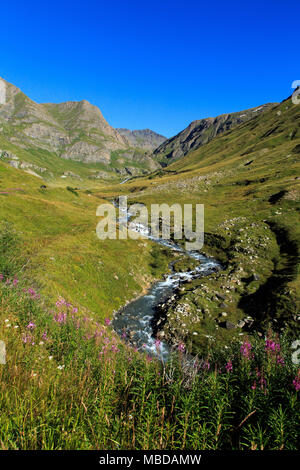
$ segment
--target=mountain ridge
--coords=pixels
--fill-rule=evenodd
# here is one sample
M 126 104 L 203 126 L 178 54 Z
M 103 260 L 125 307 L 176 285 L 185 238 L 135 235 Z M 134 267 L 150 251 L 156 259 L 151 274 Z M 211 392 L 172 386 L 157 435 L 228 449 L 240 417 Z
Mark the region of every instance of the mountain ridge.
M 105 170 L 109 171 L 117 169 L 120 175 L 125 174 L 138 174 L 144 171 L 151 171 L 159 167 L 158 163 L 152 160 L 150 154 L 140 149 L 133 147 L 131 143 L 106 121 L 100 109 L 86 100 L 76 101 L 69 101 L 61 103 L 36 103 L 23 93 L 19 88 L 3 79 L 0 79 L 6 84 L 6 100 L 4 104 L 0 104 L 0 125 L 1 147 L 6 151 L 14 151 L 17 157 L 25 150 L 29 156 L 24 163 L 34 163 L 30 156 L 30 154 L 39 152 L 41 161 L 41 167 L 44 167 L 44 161 L 43 152 L 48 152 L 53 155 L 53 161 L 58 157 L 65 160 L 92 165 L 100 165 L 99 170 Z M 13 162 L 17 168 L 17 158 Z M 69 168 L 66 162 L 66 171 Z
M 279 103 L 267 103 L 257 107 L 231 113 L 227 113 L 213 117 L 205 118 L 192 121 L 187 127 L 177 134 L 164 142 L 153 152 L 153 157 L 164 166 L 168 165 L 173 162 L 183 157 L 189 152 L 198 148 L 211 140 L 218 135 L 229 130 L 238 125 L 248 121 L 257 115 L 273 107 Z

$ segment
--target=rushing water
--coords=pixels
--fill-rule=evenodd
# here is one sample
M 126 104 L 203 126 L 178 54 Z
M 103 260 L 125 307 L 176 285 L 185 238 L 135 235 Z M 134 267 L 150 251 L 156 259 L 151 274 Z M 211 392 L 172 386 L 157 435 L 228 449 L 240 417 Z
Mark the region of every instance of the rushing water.
M 212 258 L 209 258 L 198 252 L 192 251 L 186 251 L 180 246 L 168 240 L 158 239 L 151 236 L 147 228 L 139 224 L 132 225 L 131 228 L 152 240 L 175 251 L 183 253 L 191 258 L 199 261 L 199 264 L 192 270 L 184 272 L 172 272 L 164 277 L 164 279 L 156 282 L 150 287 L 146 294 L 129 303 L 115 314 L 112 323 L 113 328 L 118 334 L 132 343 L 139 349 L 146 351 L 150 354 L 159 355 L 162 359 L 166 359 L 169 354 L 169 348 L 168 343 L 161 341 L 159 345 L 153 335 L 152 323 L 157 305 L 171 297 L 177 287 L 187 281 L 194 279 L 198 277 L 207 275 L 221 268 L 221 264 Z M 127 220 L 131 218 L 130 210 L 127 214 Z

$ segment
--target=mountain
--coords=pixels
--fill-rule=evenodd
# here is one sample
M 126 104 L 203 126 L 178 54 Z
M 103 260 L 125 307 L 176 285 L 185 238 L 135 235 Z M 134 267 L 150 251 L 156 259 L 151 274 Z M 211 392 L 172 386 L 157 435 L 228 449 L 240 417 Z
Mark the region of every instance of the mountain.
M 35 165 L 35 170 L 43 169 L 43 176 L 56 173 L 57 168 L 64 167 L 66 171 L 73 173 L 75 168 L 79 173 L 88 173 L 87 168 L 108 171 L 113 170 L 118 173 L 128 175 L 151 171 L 159 166 L 145 151 L 136 148 L 122 135 L 105 120 L 99 108 L 85 100 L 77 102 L 72 101 L 56 104 L 51 103 L 41 104 L 34 102 L 29 98 L 17 87 L 3 80 L 6 87 L 6 100 L 4 104 L 0 104 L 0 142 L 3 152 L 11 151 L 15 158 L 11 160 L 16 168 L 32 164 Z M 71 161 L 64 164 L 58 163 L 57 158 Z M 73 162 L 86 165 L 77 165 Z M 99 172 L 93 176 L 99 176 Z
M 162 144 L 167 138 L 149 129 L 135 130 L 132 131 L 128 129 L 124 128 L 117 128 L 118 132 L 127 139 L 131 146 L 140 148 L 148 151 L 152 151 Z
M 272 103 L 269 103 L 261 106 L 238 112 L 220 115 L 214 118 L 207 118 L 193 121 L 189 126 L 178 134 L 162 143 L 156 150 L 155 148 L 153 155 L 155 159 L 165 166 L 179 159 L 191 151 L 196 149 L 210 141 L 218 135 L 231 129 L 235 126 L 247 121 L 271 108 L 276 104 Z
M 237 338 L 257 330 L 262 334 L 269 326 L 279 332 L 288 331 L 295 337 L 299 337 L 300 305 L 300 226 L 299 222 L 300 204 L 300 107 L 289 98 L 225 133 L 221 133 L 210 141 L 159 171 L 126 185 L 121 189 L 130 194 L 134 189 L 133 202 L 142 202 L 149 206 L 167 201 L 169 206 L 179 202 L 183 208 L 185 204 L 203 204 L 205 213 L 205 230 L 203 251 L 218 258 L 222 264 L 222 270 L 210 276 L 186 283 L 168 303 L 164 302 L 156 315 L 157 326 L 155 330 L 165 340 L 177 345 L 181 341 L 191 345 L 192 352 L 197 353 L 212 344 L 229 343 L 233 337 Z

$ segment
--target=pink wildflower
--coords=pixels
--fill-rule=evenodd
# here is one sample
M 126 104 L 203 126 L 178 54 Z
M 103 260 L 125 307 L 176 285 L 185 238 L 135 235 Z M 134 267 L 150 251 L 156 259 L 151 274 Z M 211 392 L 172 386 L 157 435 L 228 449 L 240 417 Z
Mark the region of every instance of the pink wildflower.
M 293 379 L 293 384 L 295 388 L 296 391 L 299 391 L 300 389 L 300 370 L 299 368 L 297 375 L 296 374 L 294 381 Z
M 106 325 L 110 325 L 111 324 L 111 320 L 109 318 L 105 318 L 105 323 Z
M 31 320 L 27 326 L 28 329 L 32 329 L 36 328 L 36 326 Z
M 247 341 L 243 341 L 245 342 L 242 344 L 240 349 L 243 356 L 244 357 L 248 359 L 250 359 L 251 355 L 251 351 L 252 347 L 251 343 Z
M 231 372 L 233 371 L 233 367 L 232 362 L 233 361 L 229 360 L 226 365 L 225 368 L 227 372 Z
M 275 343 L 274 341 L 267 339 L 265 343 L 265 350 L 268 352 L 279 352 L 280 350 L 280 345 L 279 343 Z
M 179 344 L 177 349 L 182 352 L 186 351 L 185 350 L 185 345 L 182 343 Z

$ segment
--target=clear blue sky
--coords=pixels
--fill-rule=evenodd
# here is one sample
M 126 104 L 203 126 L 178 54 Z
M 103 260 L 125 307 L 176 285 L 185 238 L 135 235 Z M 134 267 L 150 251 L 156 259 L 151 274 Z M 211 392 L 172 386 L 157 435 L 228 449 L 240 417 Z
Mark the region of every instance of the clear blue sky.
M 1 2 L 0 76 L 20 87 L 25 93 L 38 102 L 56 102 L 86 99 L 99 106 L 105 117 L 112 126 L 136 129 L 148 127 L 169 137 L 186 127 L 192 120 L 255 106 L 266 102 L 282 100 L 292 92 L 291 82 L 300 78 L 299 36 L 300 26 L 300 3 L 296 0 L 261 0 L 217 1 L 186 0 L 134 1 L 129 0 L 41 1 L 17 1 Z

